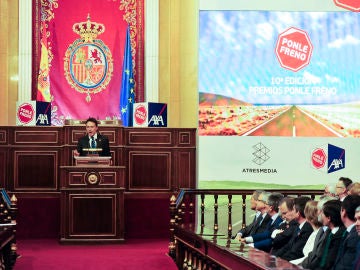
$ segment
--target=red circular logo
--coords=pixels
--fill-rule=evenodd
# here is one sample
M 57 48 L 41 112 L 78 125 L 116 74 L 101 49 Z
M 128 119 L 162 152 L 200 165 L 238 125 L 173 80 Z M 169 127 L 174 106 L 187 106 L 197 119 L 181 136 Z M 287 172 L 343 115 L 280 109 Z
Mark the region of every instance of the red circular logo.
M 135 122 L 139 125 L 140 125 L 144 124 L 147 120 L 147 111 L 144 105 L 140 105 L 135 108 L 134 115 Z
M 315 168 L 319 169 L 325 166 L 327 156 L 323 150 L 323 149 L 318 148 L 313 151 L 312 154 L 311 158 L 312 164 Z
M 338 6 L 355 12 L 359 12 L 360 10 L 360 1 L 358 0 L 334 0 L 334 3 Z
M 299 29 L 292 27 L 279 35 L 276 46 L 275 52 L 281 66 L 287 69 L 291 70 L 295 72 L 299 70 L 309 64 L 313 48 L 307 33 Z
M 34 117 L 35 113 L 35 111 L 32 105 L 28 103 L 24 103 L 18 107 L 17 116 L 20 122 L 26 124 L 30 122 L 31 122 Z

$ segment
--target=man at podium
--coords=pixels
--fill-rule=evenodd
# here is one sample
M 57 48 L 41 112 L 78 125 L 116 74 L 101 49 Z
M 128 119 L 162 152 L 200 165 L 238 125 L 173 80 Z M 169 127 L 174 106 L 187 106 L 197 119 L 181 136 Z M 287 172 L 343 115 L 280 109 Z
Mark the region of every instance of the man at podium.
M 87 135 L 83 136 L 84 137 L 79 138 L 76 151 L 74 149 L 74 156 L 83 156 L 92 155 L 107 156 L 111 156 L 110 152 L 109 141 L 106 136 L 102 135 L 98 132 L 98 121 L 94 118 L 90 117 L 85 121 Z

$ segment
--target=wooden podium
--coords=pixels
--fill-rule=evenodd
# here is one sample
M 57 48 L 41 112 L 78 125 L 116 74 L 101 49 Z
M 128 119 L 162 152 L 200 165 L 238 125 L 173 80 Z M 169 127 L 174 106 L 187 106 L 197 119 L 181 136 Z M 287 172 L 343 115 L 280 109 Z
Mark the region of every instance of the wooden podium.
M 76 166 L 60 166 L 61 188 L 61 236 L 60 243 L 83 242 L 95 242 L 112 243 L 124 241 L 124 190 L 125 166 L 110 166 L 111 161 L 111 157 L 85 156 L 87 157 L 76 157 L 75 162 Z

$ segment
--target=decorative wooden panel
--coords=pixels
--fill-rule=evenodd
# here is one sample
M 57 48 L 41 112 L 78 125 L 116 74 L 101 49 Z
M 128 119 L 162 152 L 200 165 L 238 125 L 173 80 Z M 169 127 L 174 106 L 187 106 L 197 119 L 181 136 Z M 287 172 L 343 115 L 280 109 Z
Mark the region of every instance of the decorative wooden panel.
M 122 242 L 124 239 L 124 204 L 123 189 L 99 189 L 95 190 L 83 189 L 62 189 L 61 198 L 61 242 Z
M 192 151 L 179 151 L 177 154 L 177 173 L 178 171 L 177 176 L 178 182 L 176 186 L 176 187 L 183 188 L 195 188 L 196 184 L 195 179 L 195 170 L 196 172 L 195 163 L 195 153 Z
M 45 128 L 41 129 L 43 130 L 30 129 L 26 130 L 15 130 L 15 144 L 29 144 L 33 145 L 38 144 L 38 145 L 45 144 L 47 145 L 52 144 L 58 144 L 59 142 L 59 131 L 57 130 L 53 130 Z
M 179 146 L 194 146 L 195 144 L 195 137 L 193 132 L 187 131 L 179 131 L 178 134 L 178 138 Z
M 129 154 L 129 190 L 144 190 L 159 189 L 168 190 L 170 189 L 171 165 L 171 152 L 162 152 L 130 151 Z
M 117 218 L 116 205 L 116 194 L 69 194 L 69 204 L 70 208 L 69 215 L 69 227 L 70 229 L 69 236 L 92 235 L 105 235 L 116 236 L 116 222 Z
M 35 189 L 39 191 L 42 190 L 57 190 L 58 184 L 57 178 L 58 172 L 58 153 L 55 151 L 48 151 L 44 152 L 36 151 L 14 151 L 14 190 L 20 190 L 24 189 L 28 190 Z
M 5 187 L 6 186 L 6 182 L 7 168 L 8 170 L 7 162 L 8 158 L 7 155 L 7 151 L 4 151 L 0 150 L 0 183 L 1 187 Z
M 143 130 L 140 128 L 136 129 L 132 129 L 128 130 L 128 145 L 147 145 L 168 146 L 172 145 L 172 134 L 171 132 L 166 130 L 162 130 L 158 128 Z
M 7 130 L 5 129 L 0 129 L 0 144 L 5 144 L 7 141 L 8 140 L 7 135 Z

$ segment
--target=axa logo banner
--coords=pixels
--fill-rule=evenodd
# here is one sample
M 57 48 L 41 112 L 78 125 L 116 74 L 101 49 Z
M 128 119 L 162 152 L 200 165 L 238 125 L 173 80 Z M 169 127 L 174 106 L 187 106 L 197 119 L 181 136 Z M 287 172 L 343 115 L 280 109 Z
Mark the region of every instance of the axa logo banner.
M 331 173 L 345 168 L 345 149 L 339 147 L 331 144 L 327 144 L 329 145 L 318 147 L 312 150 L 311 155 L 311 166 L 317 170 L 327 173 Z

